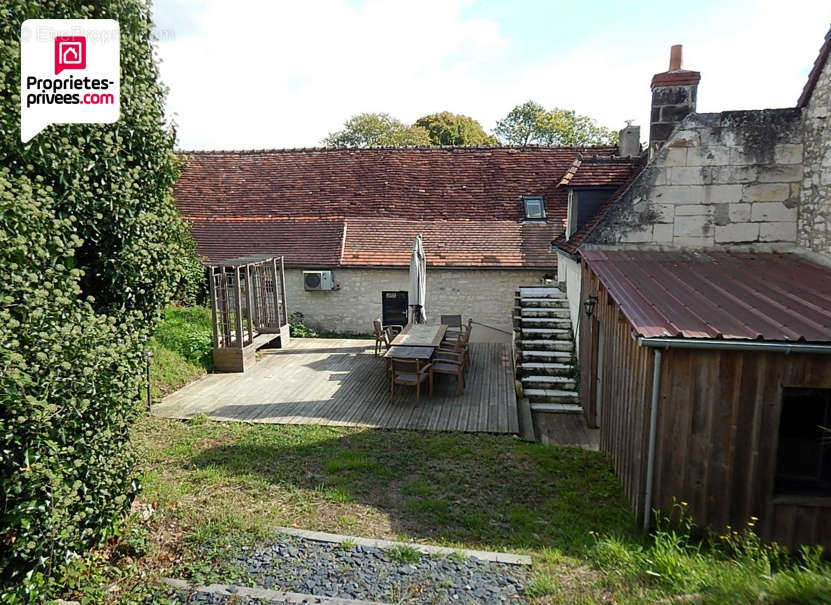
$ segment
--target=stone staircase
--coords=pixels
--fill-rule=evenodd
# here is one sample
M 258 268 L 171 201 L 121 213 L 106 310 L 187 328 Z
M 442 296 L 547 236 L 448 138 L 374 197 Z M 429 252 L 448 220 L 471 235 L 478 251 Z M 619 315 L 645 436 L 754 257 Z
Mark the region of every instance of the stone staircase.
M 517 375 L 522 385 L 524 394 L 529 400 L 532 412 L 582 413 L 574 377 L 573 357 L 574 345 L 567 298 L 565 292 L 556 287 L 520 287 L 515 294 L 514 329 L 516 333 L 517 361 Z

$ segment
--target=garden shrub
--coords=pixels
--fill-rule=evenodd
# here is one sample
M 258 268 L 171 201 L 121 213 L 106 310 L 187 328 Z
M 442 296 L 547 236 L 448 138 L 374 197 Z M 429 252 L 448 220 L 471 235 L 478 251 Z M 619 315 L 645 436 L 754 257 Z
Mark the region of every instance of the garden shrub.
M 180 165 L 173 154 L 175 134 L 163 125 L 164 93 L 152 55 L 149 3 L 139 0 L 116 0 L 86 4 L 64 0 L 47 3 L 7 0 L 0 9 L 0 81 L 8 93 L 0 99 L 0 486 L 0 602 L 39 602 L 38 583 L 86 548 L 105 538 L 129 507 L 138 487 L 129 439 L 131 424 L 140 409 L 144 347 L 161 310 L 181 283 L 193 253 L 192 240 L 171 196 Z M 51 125 L 25 145 L 20 142 L 19 51 L 20 24 L 27 18 L 117 18 L 121 28 L 121 118 L 114 124 Z

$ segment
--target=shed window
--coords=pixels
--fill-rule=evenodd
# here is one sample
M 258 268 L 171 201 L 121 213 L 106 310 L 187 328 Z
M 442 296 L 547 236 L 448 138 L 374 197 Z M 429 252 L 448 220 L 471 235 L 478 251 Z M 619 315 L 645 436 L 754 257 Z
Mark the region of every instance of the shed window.
M 546 218 L 543 198 L 540 196 L 527 196 L 523 198 L 525 218 L 527 220 L 543 220 Z
M 831 420 L 831 389 L 793 388 L 784 388 L 779 431 L 775 490 L 777 494 L 785 494 L 807 496 L 831 496 Z

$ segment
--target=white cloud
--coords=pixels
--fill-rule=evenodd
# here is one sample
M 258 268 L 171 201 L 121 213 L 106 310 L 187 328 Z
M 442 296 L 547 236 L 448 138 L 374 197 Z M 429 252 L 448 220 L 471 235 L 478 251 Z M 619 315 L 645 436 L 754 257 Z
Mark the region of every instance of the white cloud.
M 588 37 L 565 55 L 545 57 L 507 72 L 492 68 L 511 44 L 495 21 L 464 17 L 465 0 L 423 0 L 418 3 L 394 3 L 378 0 L 356 7 L 339 0 L 320 3 L 213 0 L 194 6 L 181 36 L 173 23 L 158 23 L 174 37 L 159 43 L 163 80 L 171 88 L 168 105 L 178 124 L 181 144 L 186 148 L 246 148 L 312 146 L 351 115 L 366 111 L 386 111 L 407 122 L 432 111 L 447 110 L 470 114 L 489 129 L 516 104 L 530 98 L 546 105 L 573 108 L 610 127 L 620 127 L 625 119 L 635 119 L 647 136 L 651 74 L 666 70 L 670 44 L 681 42 L 685 47 L 685 67 L 702 71 L 698 111 L 793 106 L 831 20 L 831 9 L 825 0 L 758 0 L 758 7 L 733 27 L 717 20 L 717 15 L 704 16 L 700 23 L 686 25 L 679 41 L 664 32 L 634 32 L 631 47 L 605 41 L 602 31 Z

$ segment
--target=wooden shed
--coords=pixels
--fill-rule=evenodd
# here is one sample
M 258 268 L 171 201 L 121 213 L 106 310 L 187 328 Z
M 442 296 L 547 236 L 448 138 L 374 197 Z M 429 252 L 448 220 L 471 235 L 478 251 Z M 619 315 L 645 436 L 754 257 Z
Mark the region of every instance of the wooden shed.
M 609 454 L 635 512 L 648 526 L 651 508 L 669 512 L 676 500 L 686 502 L 697 523 L 718 531 L 725 526 L 742 527 L 755 516 L 763 538 L 791 547 L 801 544 L 822 544 L 831 550 L 831 434 L 824 429 L 831 424 L 831 269 L 794 254 L 660 251 L 583 250 L 581 301 L 585 303 L 579 329 L 581 398 L 589 424 L 601 428 L 601 449 Z

